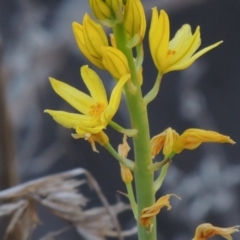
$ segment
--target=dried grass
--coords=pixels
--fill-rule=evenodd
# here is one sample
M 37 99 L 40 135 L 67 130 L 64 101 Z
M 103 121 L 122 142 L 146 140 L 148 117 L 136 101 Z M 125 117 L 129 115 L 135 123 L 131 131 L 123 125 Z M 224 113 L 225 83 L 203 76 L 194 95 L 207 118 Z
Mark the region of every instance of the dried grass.
M 126 231 L 121 231 L 119 223 L 117 219 L 117 214 L 126 210 L 130 207 L 120 202 L 113 206 L 110 206 L 96 181 L 89 172 L 81 168 L 80 168 L 40 178 L 0 192 L 0 217 L 11 215 L 11 219 L 5 233 L 4 240 L 8 239 L 10 233 L 18 226 L 21 228 L 21 239 L 26 240 L 31 239 L 32 233 L 39 223 L 40 221 L 38 215 L 36 205 L 40 204 L 44 206 L 52 213 L 56 216 L 66 221 L 69 225 L 68 227 L 55 232 L 52 232 L 44 236 L 41 240 L 52 240 L 64 232 L 74 227 L 78 233 L 87 239 L 98 240 L 104 240 L 107 236 L 116 237 L 119 239 L 123 240 L 123 236 L 127 236 L 136 233 L 136 228 Z M 95 190 L 103 205 L 103 207 L 97 207 L 86 210 L 84 208 L 88 201 L 86 197 L 83 194 L 79 193 L 79 188 L 84 182 L 88 184 L 90 188 Z M 73 179 L 82 174 L 86 175 L 86 180 Z

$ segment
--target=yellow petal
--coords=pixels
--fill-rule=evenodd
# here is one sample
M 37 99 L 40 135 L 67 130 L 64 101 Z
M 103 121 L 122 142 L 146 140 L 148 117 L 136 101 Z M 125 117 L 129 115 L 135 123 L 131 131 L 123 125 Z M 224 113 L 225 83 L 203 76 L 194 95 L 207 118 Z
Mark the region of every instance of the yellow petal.
M 131 149 L 127 141 L 127 137 L 125 134 L 123 138 L 123 143 L 118 145 L 118 151 L 119 155 L 125 158 L 127 157 L 128 153 L 130 150 Z
M 170 202 L 169 199 L 172 196 L 174 196 L 179 199 L 181 198 L 174 194 L 168 194 L 158 199 L 156 203 L 155 203 L 151 206 L 143 209 L 140 217 L 140 221 L 141 225 L 147 227 L 148 229 L 151 224 L 151 219 L 157 215 L 163 207 L 167 207 L 167 210 L 170 210 L 171 208 Z
M 205 223 L 200 225 L 199 225 L 196 230 L 194 238 L 191 240 L 206 240 L 216 235 L 219 235 L 228 240 L 232 240 L 231 234 L 236 233 L 234 232 L 239 232 L 239 226 L 230 227 L 228 228 L 224 228 L 216 227 L 211 224 L 207 223 Z
M 117 48 L 116 42 L 115 39 L 114 34 L 110 34 L 110 40 L 112 47 Z
M 86 46 L 83 35 L 83 26 L 80 24 L 76 22 L 73 22 L 72 26 L 74 35 L 78 46 L 80 50 L 87 59 L 92 63 L 101 69 L 105 69 L 102 63 L 102 60 L 98 58 L 92 56 L 86 47 Z
M 126 183 L 131 183 L 133 180 L 133 176 L 131 170 L 122 164 L 120 162 L 121 177 L 123 182 Z
M 184 69 L 188 67 L 198 58 L 207 52 L 223 43 L 223 41 L 220 41 L 203 49 L 199 51 L 195 54 L 189 59 L 174 66 L 175 71 L 176 70 L 180 70 Z M 169 71 L 171 71 L 170 69 Z
M 153 159 L 157 154 L 159 154 L 162 149 L 163 148 L 166 137 L 166 129 L 165 131 L 153 137 L 150 142 L 151 146 L 151 153 Z
M 102 124 L 106 126 L 118 110 L 121 98 L 122 90 L 123 87 L 125 83 L 129 80 L 130 76 L 130 74 L 129 74 L 122 76 L 117 83 L 112 92 L 111 95 L 110 99 L 109 104 L 105 111 L 102 115 L 101 120 Z
M 82 135 L 83 134 L 97 134 L 102 131 L 104 127 L 100 124 L 96 124 L 95 126 L 89 126 L 89 127 L 85 125 L 78 126 L 76 129 L 76 131 L 77 133 Z
M 162 28 L 162 32 L 160 34 L 161 38 L 158 44 L 158 46 L 156 50 L 157 58 L 157 60 L 160 67 L 160 63 L 164 62 L 166 55 L 168 51 L 168 46 L 170 34 L 170 26 L 169 19 L 167 13 L 163 10 L 160 11 L 159 24 L 159 28 Z M 165 67 L 164 65 L 163 68 Z
M 193 36 L 192 35 L 190 26 L 186 24 L 180 29 L 176 35 L 176 41 L 175 45 L 176 44 L 175 48 L 170 48 L 170 50 L 174 51 L 174 55 L 170 56 L 169 57 L 167 63 L 168 66 L 165 72 L 171 71 L 171 67 L 175 70 L 178 63 L 182 63 L 190 58 L 199 47 L 201 43 L 200 34 L 200 29 L 198 26 Z
M 65 112 L 63 111 L 46 110 L 43 112 L 50 114 L 56 122 L 63 126 L 67 128 L 77 128 L 75 127 L 79 126 L 81 120 L 84 115 L 77 114 Z
M 121 179 L 122 177 L 123 182 L 127 183 L 131 183 L 133 180 L 133 176 L 131 170 L 126 167 L 120 163 L 121 175 Z M 123 138 L 123 143 L 118 145 L 118 151 L 119 155 L 125 158 L 127 157 L 128 153 L 130 150 L 131 149 L 127 142 L 127 137 L 125 134 Z
M 100 0 L 89 0 L 90 4 L 90 6 L 96 18 L 100 20 L 104 20 L 110 18 L 111 18 L 112 15 L 111 10 L 109 7 L 104 1 Z
M 165 156 L 169 155 L 172 151 L 172 149 L 173 145 L 179 136 L 179 135 L 176 131 L 171 128 L 168 128 L 161 133 L 155 136 L 151 139 L 151 149 L 152 157 L 154 158 L 162 149 L 163 147 L 163 153 Z
M 115 15 L 117 15 L 120 10 L 122 13 L 122 4 L 123 6 L 122 0 L 105 0 L 106 3 Z
M 139 34 L 142 40 L 144 36 L 146 27 L 146 20 L 143 6 L 140 0 L 128 0 L 125 7 L 124 12 L 124 26 L 126 31 L 131 37 L 131 38 L 135 36 L 133 35 Z
M 93 141 L 98 142 L 100 145 L 105 146 L 108 142 L 109 144 L 109 139 L 107 135 L 102 131 L 97 134 L 91 135 Z
M 87 87 L 92 97 L 94 102 L 98 102 L 103 103 L 106 107 L 108 103 L 106 91 L 104 86 L 100 78 L 95 71 L 91 69 L 86 65 L 85 65 L 81 67 L 81 75 L 83 79 L 83 80 Z
M 229 136 L 223 135 L 213 131 L 208 131 L 200 129 L 188 129 L 177 139 L 173 146 L 172 150 L 176 153 L 180 153 L 182 150 L 187 149 L 191 150 L 196 148 L 201 144 L 204 142 L 210 142 L 225 143 L 229 143 L 233 144 L 235 143 Z
M 183 25 L 180 30 L 178 30 L 174 38 L 169 42 L 169 21 L 168 16 L 162 9 L 158 18 L 157 8 L 153 8 L 152 18 L 151 23 L 149 34 L 149 42 L 151 54 L 155 65 L 159 71 L 163 74 L 171 71 L 182 70 L 188 67 L 198 58 L 207 52 L 214 48 L 218 46 L 222 41 L 203 49 L 195 54 L 201 43 L 200 32 L 200 28 L 198 27 L 192 36 L 191 27 L 187 24 Z
M 166 131 L 166 138 L 164 144 L 163 153 L 166 157 L 168 155 L 172 152 L 172 148 L 174 144 L 179 137 L 179 135 L 176 131 L 171 128 L 168 128 Z
M 164 71 L 165 66 L 166 56 L 168 51 L 169 35 L 170 35 L 169 31 L 169 21 L 168 16 L 164 10 L 160 10 L 160 15 L 158 18 L 157 7 L 153 8 L 151 24 L 149 34 L 149 42 L 151 54 L 153 58 L 155 64 L 159 71 Z
M 108 42 L 107 37 L 102 26 L 94 21 L 94 20 L 90 18 L 90 17 L 87 13 L 84 15 L 83 22 L 83 34 L 85 45 L 89 52 L 94 58 L 98 58 L 100 61 L 102 57 L 101 47 L 104 46 L 108 46 Z
M 50 81 L 53 88 L 55 92 L 72 106 L 80 112 L 86 114 L 88 113 L 90 106 L 94 103 L 92 98 L 86 94 L 67 84 L 52 78 L 49 78 Z
M 76 139 L 83 138 L 89 141 L 89 142 L 92 146 L 93 151 L 98 152 L 97 148 L 96 150 L 95 142 L 97 142 L 101 145 L 103 146 L 109 143 L 109 139 L 107 135 L 102 131 L 96 134 L 92 134 L 86 133 L 83 131 L 83 133 L 80 129 L 77 133 L 78 134 L 72 134 L 72 137 Z
M 138 4 L 142 6 L 139 6 L 139 10 L 141 15 L 141 23 L 140 34 L 142 39 L 144 38 L 146 30 L 146 17 L 143 5 L 142 4 L 140 0 L 139 2 L 140 3 Z
M 162 36 L 162 31 L 161 34 L 156 31 L 157 30 L 159 26 L 158 25 L 158 11 L 156 7 L 155 6 L 152 10 L 152 15 L 150 28 L 149 33 L 149 39 L 150 49 L 154 62 L 156 61 L 155 54 L 154 50 L 156 49 L 160 40 Z M 155 64 L 156 66 L 156 63 Z
M 169 49 L 179 50 L 180 47 L 188 45 L 187 41 L 191 40 L 192 36 L 191 27 L 189 24 L 184 24 L 177 32 L 174 37 L 169 43 Z

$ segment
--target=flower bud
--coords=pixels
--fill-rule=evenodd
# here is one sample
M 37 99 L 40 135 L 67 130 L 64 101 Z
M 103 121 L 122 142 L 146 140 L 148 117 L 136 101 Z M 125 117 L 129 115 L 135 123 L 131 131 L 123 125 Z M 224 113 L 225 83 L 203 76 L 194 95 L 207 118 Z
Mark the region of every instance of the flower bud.
M 98 0 L 89 0 L 90 6 L 93 12 L 93 13 L 98 20 L 101 20 L 110 19 L 112 15 L 111 9 L 109 7 L 105 2 L 106 1 Z
M 88 14 L 85 14 L 83 20 L 83 34 L 84 40 L 86 47 L 91 55 L 95 58 L 100 59 L 102 58 L 102 54 L 101 49 L 102 46 L 108 46 L 108 40 L 103 28 L 102 27 L 101 25 L 97 23 L 92 19 L 90 17 Z
M 131 172 L 131 170 L 124 166 L 125 165 L 120 164 L 121 170 L 121 177 L 123 182 L 126 183 L 131 183 L 133 180 L 133 176 Z
M 122 4 L 123 6 L 122 0 L 105 0 L 105 2 L 109 7 L 113 13 L 117 14 L 119 11 L 120 10 L 122 10 Z
M 113 47 L 103 47 L 101 48 L 102 50 L 103 64 L 104 66 L 110 73 L 114 78 L 119 79 L 124 75 L 128 74 L 130 72 L 127 59 L 125 55 L 119 50 Z
M 123 5 L 122 0 L 104 0 L 106 1 L 100 0 L 89 0 L 91 9 L 92 9 L 93 13 L 97 19 L 101 21 L 106 25 L 111 27 L 115 25 L 117 23 L 122 21 L 122 7 Z
M 85 14 L 83 20 L 83 25 L 80 24 L 75 22 L 72 25 L 75 38 L 77 43 L 80 50 L 85 56 L 88 60 L 92 62 L 93 64 L 102 69 L 105 69 L 102 62 L 102 56 L 101 47 L 104 46 L 108 46 L 108 42 L 107 37 L 101 25 L 97 23 L 92 19 L 90 17 L 88 14 Z
M 137 34 L 139 34 L 140 40 L 144 38 L 146 27 L 146 19 L 143 6 L 140 0 L 127 0 L 127 1 L 124 12 L 124 26 L 126 31 L 130 36 L 132 38 Z

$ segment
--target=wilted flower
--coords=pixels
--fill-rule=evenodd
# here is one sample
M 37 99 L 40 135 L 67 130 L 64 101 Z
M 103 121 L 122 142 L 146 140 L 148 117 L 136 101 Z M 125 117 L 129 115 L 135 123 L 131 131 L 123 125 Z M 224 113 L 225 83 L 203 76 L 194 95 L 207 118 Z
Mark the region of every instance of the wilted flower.
M 156 7 L 153 8 L 151 24 L 149 34 L 149 41 L 151 54 L 155 65 L 159 71 L 163 74 L 171 71 L 180 70 L 184 69 L 188 67 L 198 58 L 210 50 L 218 46 L 223 41 L 220 41 L 201 50 L 195 54 L 194 54 L 201 44 L 200 31 L 200 27 L 197 28 L 194 34 L 192 34 L 190 25 L 186 24 L 182 26 L 180 30 L 178 30 L 174 38 L 169 42 L 170 34 L 170 28 L 169 19 L 167 13 L 163 10 L 160 11 L 160 16 L 158 15 L 158 11 Z
M 230 227 L 228 228 L 224 228 L 216 227 L 211 224 L 207 223 L 203 224 L 202 224 L 197 227 L 194 238 L 191 240 L 207 240 L 207 239 L 212 237 L 216 235 L 220 235 L 224 238 L 228 240 L 232 240 L 231 234 L 239 231 L 239 226 Z
M 196 148 L 201 144 L 204 142 L 210 142 L 225 143 L 229 143 L 233 144 L 235 143 L 229 136 L 223 135 L 214 131 L 209 131 L 200 129 L 196 129 L 192 128 L 194 129 L 189 129 L 187 130 L 182 134 L 180 136 L 175 142 L 172 149 L 175 153 L 180 153 L 182 150 L 187 149 L 191 150 Z
M 133 176 L 130 169 L 125 166 L 124 165 L 120 163 L 121 173 L 121 177 L 123 181 L 123 182 L 128 183 L 132 182 L 133 178 Z M 119 155 L 125 158 L 127 157 L 128 153 L 130 150 L 131 149 L 127 142 L 127 137 L 125 134 L 123 138 L 123 143 L 118 145 L 118 151 Z
M 179 135 L 176 131 L 169 127 L 161 133 L 155 136 L 151 139 L 151 149 L 152 157 L 154 158 L 162 149 L 163 147 L 163 154 L 166 156 L 170 154 L 172 150 L 172 146 L 179 136 Z
M 140 221 L 141 225 L 147 227 L 145 228 L 151 229 L 151 219 L 157 215 L 163 207 L 167 207 L 167 210 L 169 210 L 171 209 L 171 205 L 170 204 L 169 199 L 171 196 L 175 196 L 176 198 L 180 199 L 177 195 L 173 194 L 168 194 L 158 199 L 156 203 L 155 203 L 151 206 L 143 209 L 140 217 Z

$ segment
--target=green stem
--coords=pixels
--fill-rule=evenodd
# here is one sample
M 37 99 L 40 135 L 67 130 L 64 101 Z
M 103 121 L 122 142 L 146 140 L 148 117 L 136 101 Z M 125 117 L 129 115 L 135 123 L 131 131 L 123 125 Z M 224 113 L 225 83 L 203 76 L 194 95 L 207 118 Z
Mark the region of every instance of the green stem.
M 152 171 L 156 171 L 160 169 L 172 159 L 166 158 L 164 158 L 161 162 L 153 163 L 155 164 L 150 164 L 148 167 L 148 169 Z
M 136 64 L 136 70 L 138 71 L 142 65 L 143 61 L 144 54 L 143 53 L 143 44 L 142 42 L 140 43 L 136 46 L 136 50 L 137 54 L 136 61 L 135 66 Z
M 135 163 L 132 161 L 119 155 L 111 145 L 109 142 L 108 144 L 104 145 L 105 149 L 109 151 L 108 152 L 122 164 L 131 170 L 134 171 L 135 167 Z
M 172 157 L 173 158 L 175 154 L 175 152 L 171 152 L 171 153 L 164 157 L 165 158 L 161 161 L 153 164 L 150 164 L 148 167 L 149 170 L 154 171 L 161 169 L 164 165 L 171 161 Z
M 160 86 L 163 75 L 159 74 L 161 73 L 159 71 L 154 85 L 152 89 L 148 92 L 144 98 L 144 101 L 146 105 L 152 101 L 157 95 L 160 89 Z
M 137 205 L 135 199 L 135 198 L 132 187 L 132 183 L 125 183 L 127 190 L 128 196 L 130 203 L 135 219 L 137 220 L 138 213 L 137 212 Z
M 132 127 L 133 128 L 138 130 L 137 135 L 133 137 L 134 152 L 135 160 L 136 167 L 134 173 L 134 177 L 136 189 L 136 196 L 138 207 L 138 240 L 156 240 L 156 220 L 154 217 L 152 221 L 153 227 L 151 233 L 148 233 L 144 227 L 140 225 L 139 220 L 141 213 L 142 209 L 150 206 L 155 203 L 155 193 L 153 185 L 153 172 L 147 169 L 148 165 L 152 163 L 151 155 L 150 140 L 149 127 L 147 111 L 146 106 L 144 103 L 140 86 L 138 80 L 134 61 L 132 51 L 127 45 L 128 42 L 124 28 L 122 23 L 116 25 L 113 29 L 114 34 L 117 46 L 120 50 L 124 53 L 128 60 L 129 67 L 131 71 L 131 80 L 135 87 L 136 87 L 136 91 L 132 94 L 128 84 L 125 85 L 125 92 L 126 100 L 129 111 Z
M 159 175 L 155 181 L 154 182 L 154 189 L 156 193 L 160 188 L 161 187 L 164 180 L 167 174 L 170 164 L 171 163 L 168 163 L 164 165 L 161 169 L 161 171 Z
M 109 124 L 111 127 L 117 131 L 126 135 L 129 137 L 131 137 L 137 134 L 137 130 L 135 129 L 126 129 L 122 127 L 113 121 L 110 121 Z

